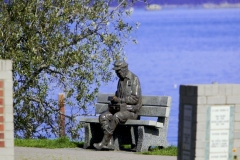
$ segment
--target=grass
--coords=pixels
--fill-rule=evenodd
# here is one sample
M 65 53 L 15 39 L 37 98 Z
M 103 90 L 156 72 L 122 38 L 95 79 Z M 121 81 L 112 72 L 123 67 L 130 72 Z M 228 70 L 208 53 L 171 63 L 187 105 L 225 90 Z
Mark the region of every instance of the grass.
M 74 142 L 69 140 L 68 138 L 64 137 L 63 138 L 55 139 L 23 139 L 16 139 L 14 140 L 15 146 L 24 147 L 29 147 L 46 148 L 70 148 L 83 147 L 83 142 Z
M 157 148 L 150 149 L 150 151 L 141 153 L 141 154 L 148 155 L 158 155 L 173 156 L 177 156 L 177 147 L 175 146 L 170 146 L 166 148 L 159 148 L 155 147 Z
M 47 148 L 52 148 L 50 149 L 59 148 L 74 148 L 78 147 L 82 148 L 84 143 L 82 142 L 78 142 L 70 141 L 68 138 L 64 137 L 63 138 L 55 139 L 16 139 L 14 140 L 15 146 L 24 147 L 28 147 Z M 156 148 L 152 148 L 147 152 L 143 152 L 138 154 L 149 155 L 158 155 L 173 156 L 177 156 L 177 147 L 175 146 L 170 146 L 170 147 L 159 149 L 161 148 L 155 147 Z M 128 150 L 132 147 L 129 145 L 123 145 L 122 147 L 127 150 Z
M 177 156 L 177 147 L 175 146 L 170 146 L 166 148 L 162 148 L 154 147 L 150 148 L 148 152 L 140 152 L 137 154 L 152 155 L 158 155 L 173 156 Z M 122 148 L 126 150 L 131 150 L 131 145 L 122 145 Z

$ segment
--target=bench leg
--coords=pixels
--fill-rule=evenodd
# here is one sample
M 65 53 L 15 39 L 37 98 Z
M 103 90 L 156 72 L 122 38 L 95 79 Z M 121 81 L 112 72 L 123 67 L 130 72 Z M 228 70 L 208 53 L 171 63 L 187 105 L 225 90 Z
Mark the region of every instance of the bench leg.
M 145 130 L 144 126 L 139 126 L 138 129 L 138 139 L 136 152 L 144 152 L 148 151 L 148 150 L 150 146 L 148 146 L 147 141 L 148 140 L 145 135 Z
M 152 127 L 142 126 L 138 126 L 138 132 L 137 147 L 136 151 L 139 152 L 145 152 L 149 150 L 150 146 L 153 146 L 164 147 L 164 148 L 168 146 L 168 143 L 166 137 L 166 133 L 162 132 L 158 129 L 150 128 Z
M 161 147 L 165 148 L 169 146 L 168 143 L 166 133 L 161 134 L 160 132 L 160 135 L 158 139 L 158 141 L 159 141 L 161 145 L 157 147 L 161 148 Z
M 115 151 L 116 150 L 120 150 L 123 144 L 132 144 L 131 131 L 131 126 L 118 125 L 114 132 L 113 136 L 114 140 Z
M 101 128 L 99 123 L 86 123 L 84 124 L 85 134 L 84 146 L 85 150 L 87 148 L 93 148 L 93 144 L 96 143 L 102 142 L 101 141 L 103 137 L 103 132 Z
M 90 142 L 92 138 L 91 127 L 90 128 L 90 123 L 86 123 L 84 124 L 85 134 L 85 139 L 83 148 L 85 149 L 90 147 Z
M 131 144 L 131 149 L 136 150 L 137 145 L 136 142 L 137 144 L 138 132 L 138 127 L 136 127 L 132 126 L 131 129 L 131 141 L 132 139 Z

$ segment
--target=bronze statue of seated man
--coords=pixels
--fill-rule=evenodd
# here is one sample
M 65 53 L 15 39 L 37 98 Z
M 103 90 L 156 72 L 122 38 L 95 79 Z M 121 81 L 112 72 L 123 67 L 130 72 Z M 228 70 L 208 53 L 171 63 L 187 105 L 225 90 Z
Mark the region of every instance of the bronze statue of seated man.
M 115 95 L 111 100 L 111 104 L 109 104 L 108 111 L 107 111 L 103 113 L 99 116 L 99 121 L 103 130 L 104 134 L 102 141 L 99 143 L 94 143 L 94 147 L 99 150 L 106 149 L 110 149 L 108 150 L 114 149 L 114 147 L 110 140 L 116 127 L 119 123 L 124 123 L 129 119 L 137 119 L 138 115 L 137 116 L 138 111 L 142 105 L 142 96 L 140 82 L 138 77 L 130 71 L 128 69 L 128 64 L 124 61 L 115 61 L 113 70 L 114 69 L 116 73 L 119 78 L 117 89 Z

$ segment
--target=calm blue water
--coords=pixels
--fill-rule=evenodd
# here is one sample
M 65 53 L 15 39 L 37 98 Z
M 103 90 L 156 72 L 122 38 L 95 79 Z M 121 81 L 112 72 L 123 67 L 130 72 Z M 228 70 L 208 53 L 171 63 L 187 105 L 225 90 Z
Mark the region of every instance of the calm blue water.
M 138 22 L 141 24 L 137 32 L 133 35 L 138 41 L 138 45 L 129 44 L 125 49 L 130 70 L 134 72 L 140 78 L 143 94 L 148 95 L 168 95 L 172 97 L 172 107 L 170 117 L 170 121 L 168 133 L 168 140 L 170 144 L 177 145 L 179 92 L 179 85 L 184 84 L 208 84 L 216 81 L 219 83 L 240 83 L 240 8 L 235 9 L 194 9 L 176 10 L 146 11 L 142 9 L 135 9 L 131 18 L 130 22 Z M 104 93 L 115 92 L 117 82 L 115 81 L 101 87 L 100 92 Z

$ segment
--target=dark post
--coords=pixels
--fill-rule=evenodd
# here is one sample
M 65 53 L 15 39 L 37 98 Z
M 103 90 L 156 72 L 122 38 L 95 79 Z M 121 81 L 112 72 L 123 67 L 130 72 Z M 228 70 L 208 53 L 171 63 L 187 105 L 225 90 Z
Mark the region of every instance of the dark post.
M 59 116 L 59 137 L 64 137 L 65 135 L 65 113 L 64 98 L 64 94 L 62 93 L 61 92 L 58 96 L 58 101 L 60 113 Z

